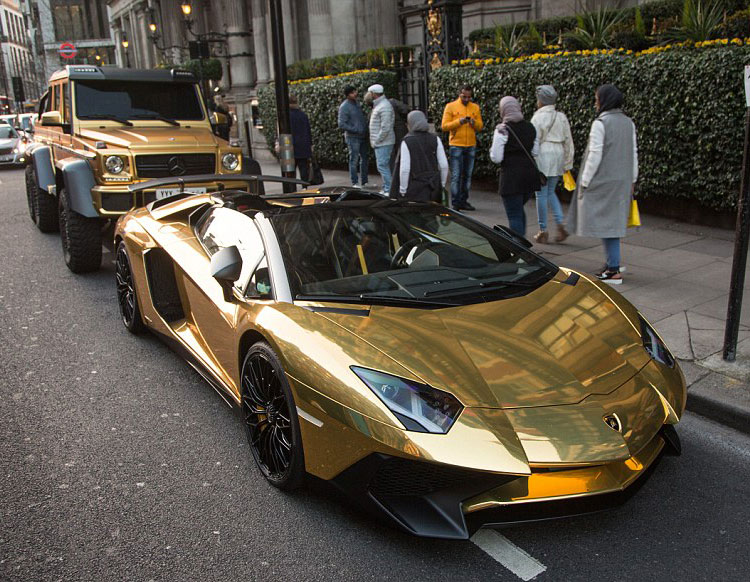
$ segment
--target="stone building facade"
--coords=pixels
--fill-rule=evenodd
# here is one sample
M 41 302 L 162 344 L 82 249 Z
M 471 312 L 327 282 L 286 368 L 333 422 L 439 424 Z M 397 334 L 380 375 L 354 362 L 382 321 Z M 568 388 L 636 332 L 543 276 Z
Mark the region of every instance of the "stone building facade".
M 28 23 L 19 0 L 1 0 L 0 5 L 0 92 L 8 98 L 7 104 L 3 99 L 2 113 L 21 112 L 38 97 L 39 86 L 37 82 Z M 15 94 L 13 83 L 14 78 L 22 86 L 23 98 L 19 99 L 20 95 Z

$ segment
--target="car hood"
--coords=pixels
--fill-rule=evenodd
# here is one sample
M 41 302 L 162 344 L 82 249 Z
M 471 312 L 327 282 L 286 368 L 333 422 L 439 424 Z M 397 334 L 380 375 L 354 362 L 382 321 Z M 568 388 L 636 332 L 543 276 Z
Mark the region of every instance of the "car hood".
M 8 139 L 0 139 L 0 147 L 5 148 L 12 147 L 16 145 L 18 141 L 18 138 L 12 138 Z
M 640 336 L 619 308 L 595 285 L 581 276 L 576 285 L 569 285 L 559 276 L 526 296 L 451 308 L 428 310 L 380 306 L 373 306 L 368 317 L 331 313 L 323 314 L 396 361 L 431 386 L 451 392 L 467 407 L 515 409 L 519 408 L 576 404 L 593 395 L 609 394 L 632 378 L 648 363 L 650 358 L 643 348 Z
M 216 147 L 218 142 L 210 131 L 204 127 L 188 127 L 184 125 L 180 127 L 132 127 L 110 128 L 105 131 L 100 131 L 89 129 L 81 130 L 81 137 L 94 141 L 101 141 L 113 146 L 137 149 L 157 149 L 162 150 L 166 147 L 182 150 L 195 147 Z

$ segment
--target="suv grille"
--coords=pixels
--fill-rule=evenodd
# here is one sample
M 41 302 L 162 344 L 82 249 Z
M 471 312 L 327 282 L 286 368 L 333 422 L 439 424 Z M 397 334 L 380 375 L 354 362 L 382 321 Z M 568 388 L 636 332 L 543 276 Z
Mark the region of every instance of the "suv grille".
M 6 148 L 0 148 L 0 155 L 6 155 L 12 153 L 13 147 L 10 147 Z
M 157 178 L 188 175 L 214 174 L 216 170 L 216 163 L 214 154 L 160 154 L 156 155 L 141 155 L 135 156 L 136 171 L 138 176 L 144 178 Z

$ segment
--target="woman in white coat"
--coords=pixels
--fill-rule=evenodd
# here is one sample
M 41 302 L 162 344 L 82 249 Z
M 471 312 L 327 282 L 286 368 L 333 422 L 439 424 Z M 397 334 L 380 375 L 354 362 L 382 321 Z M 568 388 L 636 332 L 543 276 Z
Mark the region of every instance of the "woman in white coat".
M 539 231 L 534 237 L 535 241 L 542 244 L 548 243 L 550 237 L 547 228 L 547 219 L 548 209 L 551 209 L 557 228 L 554 240 L 559 243 L 564 241 L 568 236 L 564 223 L 562 207 L 556 193 L 556 187 L 564 173 L 572 169 L 574 160 L 574 145 L 569 121 L 565 114 L 556 110 L 557 92 L 552 85 L 542 85 L 537 88 L 537 110 L 531 120 L 536 130 L 541 150 L 536 160 L 539 170 L 547 177 L 547 181 L 536 194 L 536 202 Z

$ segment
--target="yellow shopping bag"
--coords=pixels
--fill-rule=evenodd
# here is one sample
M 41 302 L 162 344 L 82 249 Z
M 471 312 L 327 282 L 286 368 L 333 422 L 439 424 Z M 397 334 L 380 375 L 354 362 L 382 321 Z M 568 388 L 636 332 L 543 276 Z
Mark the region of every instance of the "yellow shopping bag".
M 566 190 L 570 191 L 574 191 L 576 188 L 576 183 L 570 171 L 566 171 L 563 176 L 563 185 Z
M 632 198 L 631 202 L 629 215 L 627 225 L 628 228 L 633 227 L 637 227 L 641 226 L 640 216 L 637 201 Z

